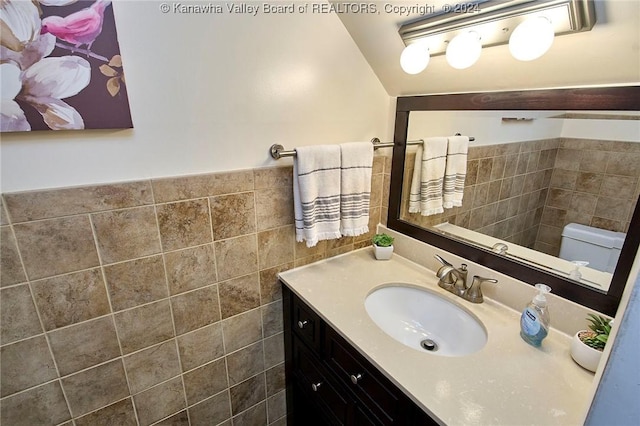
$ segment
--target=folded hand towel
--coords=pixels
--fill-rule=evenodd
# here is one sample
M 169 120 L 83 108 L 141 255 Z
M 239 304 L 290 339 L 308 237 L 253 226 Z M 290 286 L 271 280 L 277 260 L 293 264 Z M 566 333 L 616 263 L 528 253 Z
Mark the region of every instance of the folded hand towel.
M 297 147 L 294 162 L 294 206 L 296 237 L 297 242 L 306 241 L 307 247 L 313 247 L 321 240 L 340 238 L 340 175 L 341 153 L 339 145 L 318 145 L 320 146 Z
M 341 180 L 340 231 L 343 236 L 357 236 L 368 232 L 369 211 L 373 157 L 373 144 L 368 142 L 340 144 L 341 154 Z
M 422 216 L 426 216 L 441 213 L 443 212 L 443 184 L 446 160 L 447 144 L 447 137 L 431 137 L 423 140 L 421 156 L 418 148 L 415 166 L 420 168 L 419 177 L 420 186 L 419 195 L 419 210 Z
M 465 136 L 454 136 L 448 138 L 448 145 L 445 174 L 443 196 L 443 204 L 444 208 L 458 207 L 462 205 L 464 186 L 466 175 L 469 138 Z
M 414 165 L 410 189 L 409 202 L 409 213 L 419 213 L 420 211 L 421 188 L 422 162 L 423 149 L 422 144 L 417 145 L 414 161 Z

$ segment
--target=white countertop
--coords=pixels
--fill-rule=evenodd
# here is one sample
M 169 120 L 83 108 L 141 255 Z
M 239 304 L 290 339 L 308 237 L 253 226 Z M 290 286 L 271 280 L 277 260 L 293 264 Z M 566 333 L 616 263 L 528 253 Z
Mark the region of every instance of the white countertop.
M 483 304 L 470 303 L 438 287 L 435 273 L 395 254 L 390 261 L 376 261 L 369 247 L 281 273 L 280 277 L 286 285 L 422 408 L 447 425 L 577 425 L 582 421 L 594 375 L 574 363 L 569 352 L 571 337 L 552 328 L 540 348 L 533 348 L 519 337 L 519 313 L 486 297 Z M 405 346 L 382 331 L 368 316 L 364 304 L 366 296 L 375 288 L 388 283 L 406 283 L 429 288 L 470 311 L 482 321 L 488 333 L 488 341 L 481 351 L 462 357 L 447 357 L 419 351 Z

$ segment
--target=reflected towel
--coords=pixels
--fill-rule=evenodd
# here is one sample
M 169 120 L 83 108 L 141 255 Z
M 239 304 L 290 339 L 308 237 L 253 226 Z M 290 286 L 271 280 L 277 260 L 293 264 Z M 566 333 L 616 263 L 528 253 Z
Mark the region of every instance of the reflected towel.
M 340 179 L 341 151 L 339 145 L 320 145 L 297 148 L 294 160 L 294 207 L 296 238 L 297 242 L 306 241 L 307 247 L 313 247 L 321 240 L 340 238 Z
M 419 212 L 424 216 L 436 214 L 443 212 L 443 185 L 446 162 L 447 145 L 448 141 L 446 137 L 431 137 L 423 140 L 422 146 L 419 145 L 416 155 L 410 193 L 409 208 L 409 213 L 415 213 Z
M 368 142 L 340 144 L 341 154 L 341 176 L 340 231 L 343 236 L 357 236 L 369 232 L 369 211 L 371 188 L 371 180 L 373 160 L 373 144 Z
M 443 204 L 444 208 L 460 207 L 462 203 L 467 165 L 467 158 L 469 139 L 467 136 L 453 136 L 448 138 L 448 144 L 445 173 L 443 189 Z

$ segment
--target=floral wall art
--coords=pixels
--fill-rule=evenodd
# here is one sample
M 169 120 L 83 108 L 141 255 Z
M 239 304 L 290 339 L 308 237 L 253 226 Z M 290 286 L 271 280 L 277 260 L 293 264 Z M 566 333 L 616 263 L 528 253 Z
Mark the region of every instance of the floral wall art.
M 36 130 L 63 130 L 133 128 L 111 1 L 103 0 L 0 0 L 0 77 L 2 102 L 0 112 L 0 132 L 14 132 Z

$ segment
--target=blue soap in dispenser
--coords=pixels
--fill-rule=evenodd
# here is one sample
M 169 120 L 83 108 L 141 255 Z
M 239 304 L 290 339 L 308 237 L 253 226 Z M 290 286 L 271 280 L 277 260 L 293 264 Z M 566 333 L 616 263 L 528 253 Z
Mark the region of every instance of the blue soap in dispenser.
M 536 347 L 540 346 L 543 339 L 547 336 L 550 322 L 550 319 L 545 295 L 551 291 L 550 287 L 544 284 L 535 284 L 538 293 L 522 312 L 520 324 L 521 328 L 520 335 L 526 342 Z

